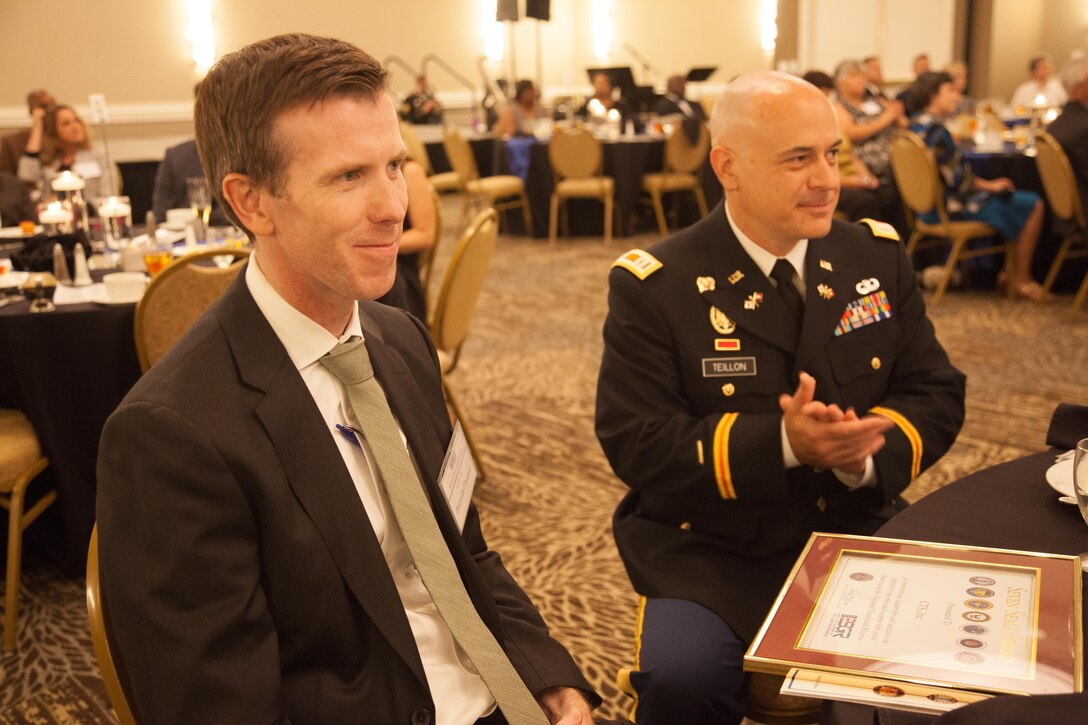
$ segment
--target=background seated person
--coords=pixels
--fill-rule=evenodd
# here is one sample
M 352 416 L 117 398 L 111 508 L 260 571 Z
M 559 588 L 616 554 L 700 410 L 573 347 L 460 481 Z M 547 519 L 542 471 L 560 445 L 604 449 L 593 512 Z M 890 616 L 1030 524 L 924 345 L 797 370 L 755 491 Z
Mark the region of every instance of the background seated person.
M 603 72 L 597 72 L 592 75 L 593 96 L 587 100 L 577 112 L 578 116 L 584 118 L 605 118 L 611 110 L 617 110 L 621 116 L 624 112 L 621 101 L 616 98 L 616 93 L 609 75 Z
M 1017 87 L 1009 103 L 1019 112 L 1029 110 L 1036 107 L 1055 107 L 1064 104 L 1068 98 L 1066 92 L 1057 78 L 1052 77 L 1054 72 L 1054 66 L 1050 54 L 1040 53 L 1033 56 L 1029 61 L 1028 67 L 1030 78 Z
M 912 107 L 911 103 L 910 84 L 909 84 L 897 94 L 895 100 L 904 108 L 904 115 L 908 118 L 922 109 Z M 920 53 L 912 60 L 912 69 L 915 77 L 915 81 L 930 70 L 930 61 L 927 53 Z
M 530 136 L 534 133 L 535 121 L 544 117 L 544 110 L 540 103 L 540 93 L 531 79 L 523 79 L 516 82 L 514 99 L 504 107 L 500 113 L 496 128 L 501 137 Z
M 661 115 L 679 115 L 683 117 L 682 126 L 689 140 L 693 145 L 698 140 L 700 125 L 706 121 L 706 114 L 701 104 L 697 102 L 689 101 L 685 98 L 686 78 L 681 75 L 673 75 L 668 79 L 666 93 L 655 102 L 651 112 Z
M 443 120 L 443 109 L 428 86 L 426 76 L 420 74 L 416 79 L 416 91 L 406 97 L 402 103 L 400 111 L 401 119 L 411 124 L 441 124 Z
M 157 170 L 153 188 L 152 209 L 158 222 L 165 222 L 167 209 L 186 208 L 190 206 L 186 180 L 195 177 L 204 178 L 205 174 L 198 153 L 195 140 L 190 139 L 167 149 L 166 153 Z M 230 223 L 213 193 L 211 214 L 208 221 L 211 226 L 223 226 Z
M 1035 301 L 1046 301 L 1052 297 L 1031 278 L 1032 260 L 1042 226 L 1044 210 L 1038 194 L 1028 191 L 1018 191 L 1008 177 L 989 180 L 976 177 L 964 162 L 961 149 L 943 123 L 954 114 L 960 96 L 949 73 L 925 73 L 912 87 L 913 104 L 924 110 L 913 120 L 910 130 L 920 136 L 932 150 L 945 187 L 945 203 L 950 215 L 958 219 L 976 220 L 992 225 L 1002 237 L 1016 240 L 1014 279 L 1008 281 L 1016 295 Z M 937 219 L 935 213 L 926 222 L 935 223 Z
M 968 65 L 962 61 L 954 61 L 945 69 L 953 81 L 953 83 L 961 97 L 954 115 L 958 116 L 966 114 L 974 114 L 976 107 L 976 100 L 966 94 L 968 78 Z
M 434 245 L 437 234 L 434 204 L 425 172 L 421 164 L 407 159 L 402 168 L 407 188 L 407 212 L 404 219 L 402 235 L 398 247 L 396 277 L 390 290 L 377 301 L 401 308 L 413 314 L 422 322 L 427 323 L 427 307 L 420 271 L 421 256 Z
M 38 184 L 41 196 L 48 197 L 52 192 L 50 182 L 62 171 L 69 170 L 87 182 L 82 194 L 90 204 L 115 193 L 114 172 L 102 151 L 93 147 L 90 136 L 83 121 L 71 106 L 60 104 L 43 111 L 36 109 L 32 115 L 32 125 L 26 148 L 19 164 L 18 177 L 25 182 Z
M 860 63 L 852 59 L 840 63 L 835 72 L 835 78 L 837 101 L 836 106 L 841 134 L 852 142 L 855 156 L 884 183 L 892 182 L 890 159 L 891 142 L 895 129 L 904 119 L 902 108 L 899 103 L 882 98 L 865 99 L 866 77 Z
M 13 175 L 5 172 L 0 172 L 0 222 L 4 226 L 14 226 L 23 221 L 37 221 L 37 212 L 35 206 L 30 200 L 26 184 Z
M 0 137 L 0 172 L 9 174 L 13 176 L 17 175 L 19 162 L 25 150 L 32 129 L 27 128 Z M 42 111 L 57 103 L 51 93 L 43 89 L 36 89 L 29 92 L 27 96 L 28 115 L 33 119 L 36 108 Z
M 1083 208 L 1088 212 L 1088 59 L 1081 57 L 1072 60 L 1062 68 L 1062 82 L 1067 91 L 1069 99 L 1059 115 L 1046 129 L 1060 144 L 1068 157 L 1076 177 Z

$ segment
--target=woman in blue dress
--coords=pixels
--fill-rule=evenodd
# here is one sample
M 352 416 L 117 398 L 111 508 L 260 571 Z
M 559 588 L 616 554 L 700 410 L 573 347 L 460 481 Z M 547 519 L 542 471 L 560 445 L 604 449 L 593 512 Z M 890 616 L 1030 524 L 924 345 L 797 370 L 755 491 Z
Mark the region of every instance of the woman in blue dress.
M 923 110 L 913 118 L 910 129 L 930 147 L 945 185 L 946 208 L 951 218 L 980 221 L 992 225 L 1004 238 L 1017 240 L 1012 280 L 1007 280 L 1016 296 L 1036 301 L 1046 301 L 1052 297 L 1031 278 L 1032 259 L 1040 234 L 1044 217 L 1044 209 L 1038 194 L 1028 191 L 1018 191 L 1010 179 L 1004 177 L 990 180 L 976 177 L 964 162 L 961 150 L 944 124 L 944 120 L 954 115 L 961 96 L 949 74 L 945 72 L 930 72 L 922 75 L 911 88 L 913 106 Z M 937 219 L 934 213 L 926 222 L 935 223 Z

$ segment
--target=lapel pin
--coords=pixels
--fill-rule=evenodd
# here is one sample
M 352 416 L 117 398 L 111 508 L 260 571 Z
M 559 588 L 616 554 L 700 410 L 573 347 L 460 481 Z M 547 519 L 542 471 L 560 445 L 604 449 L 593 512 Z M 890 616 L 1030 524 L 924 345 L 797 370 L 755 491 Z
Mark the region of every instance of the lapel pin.
M 833 271 L 833 267 L 829 261 L 822 259 L 819 262 L 820 267 L 825 270 L 831 272 Z
M 871 278 L 863 279 L 857 283 L 855 288 L 857 293 L 860 295 L 867 295 L 880 289 L 880 284 L 877 278 L 873 277 Z
M 744 303 L 744 308 L 748 310 L 754 310 L 758 308 L 763 299 L 763 294 L 760 292 L 752 292 L 746 299 Z
M 701 294 L 707 291 L 713 291 L 715 288 L 715 281 L 713 277 L 705 276 L 699 276 L 696 280 L 697 287 L 700 294 Z
M 744 274 L 739 270 L 735 270 L 728 278 L 729 284 L 735 285 L 744 278 Z
M 731 320 L 717 307 L 711 306 L 709 315 L 711 324 L 715 331 L 723 335 L 727 335 L 732 333 L 736 327 L 735 323 Z
M 825 284 L 819 284 L 817 287 L 818 292 L 821 297 L 826 300 L 831 300 L 835 294 L 833 289 L 829 286 Z

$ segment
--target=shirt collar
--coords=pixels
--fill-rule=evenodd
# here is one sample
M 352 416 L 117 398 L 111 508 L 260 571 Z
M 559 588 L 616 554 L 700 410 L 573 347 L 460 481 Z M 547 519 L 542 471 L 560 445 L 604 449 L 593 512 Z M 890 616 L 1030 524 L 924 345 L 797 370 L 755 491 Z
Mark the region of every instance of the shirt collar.
M 753 241 L 737 226 L 729 212 L 729 207 L 727 202 L 724 206 L 728 223 L 736 236 L 742 248 L 765 275 L 770 279 L 770 273 L 775 263 L 779 258 Z M 784 258 L 791 264 L 802 284 L 805 284 L 805 259 L 809 240 L 802 238 Z
M 338 338 L 292 306 L 277 292 L 261 271 L 257 252 L 255 248 L 246 269 L 245 281 L 254 300 L 280 340 L 296 368 L 300 370 L 314 363 L 328 352 L 337 344 L 354 336 L 363 337 L 358 314 L 358 302 L 353 303 L 351 318 L 342 336 Z

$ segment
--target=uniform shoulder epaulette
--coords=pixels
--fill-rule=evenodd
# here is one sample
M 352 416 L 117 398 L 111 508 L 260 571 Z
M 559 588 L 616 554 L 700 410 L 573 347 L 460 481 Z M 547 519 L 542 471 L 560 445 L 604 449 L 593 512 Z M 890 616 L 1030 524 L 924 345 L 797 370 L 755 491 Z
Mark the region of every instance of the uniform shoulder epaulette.
M 874 237 L 887 239 L 895 241 L 899 241 L 900 237 L 894 226 L 888 223 L 875 220 L 870 218 L 860 219 L 858 223 L 868 227 Z
M 612 267 L 620 267 L 630 272 L 638 278 L 644 280 L 664 265 L 652 255 L 642 249 L 632 249 L 622 255 L 613 263 Z

